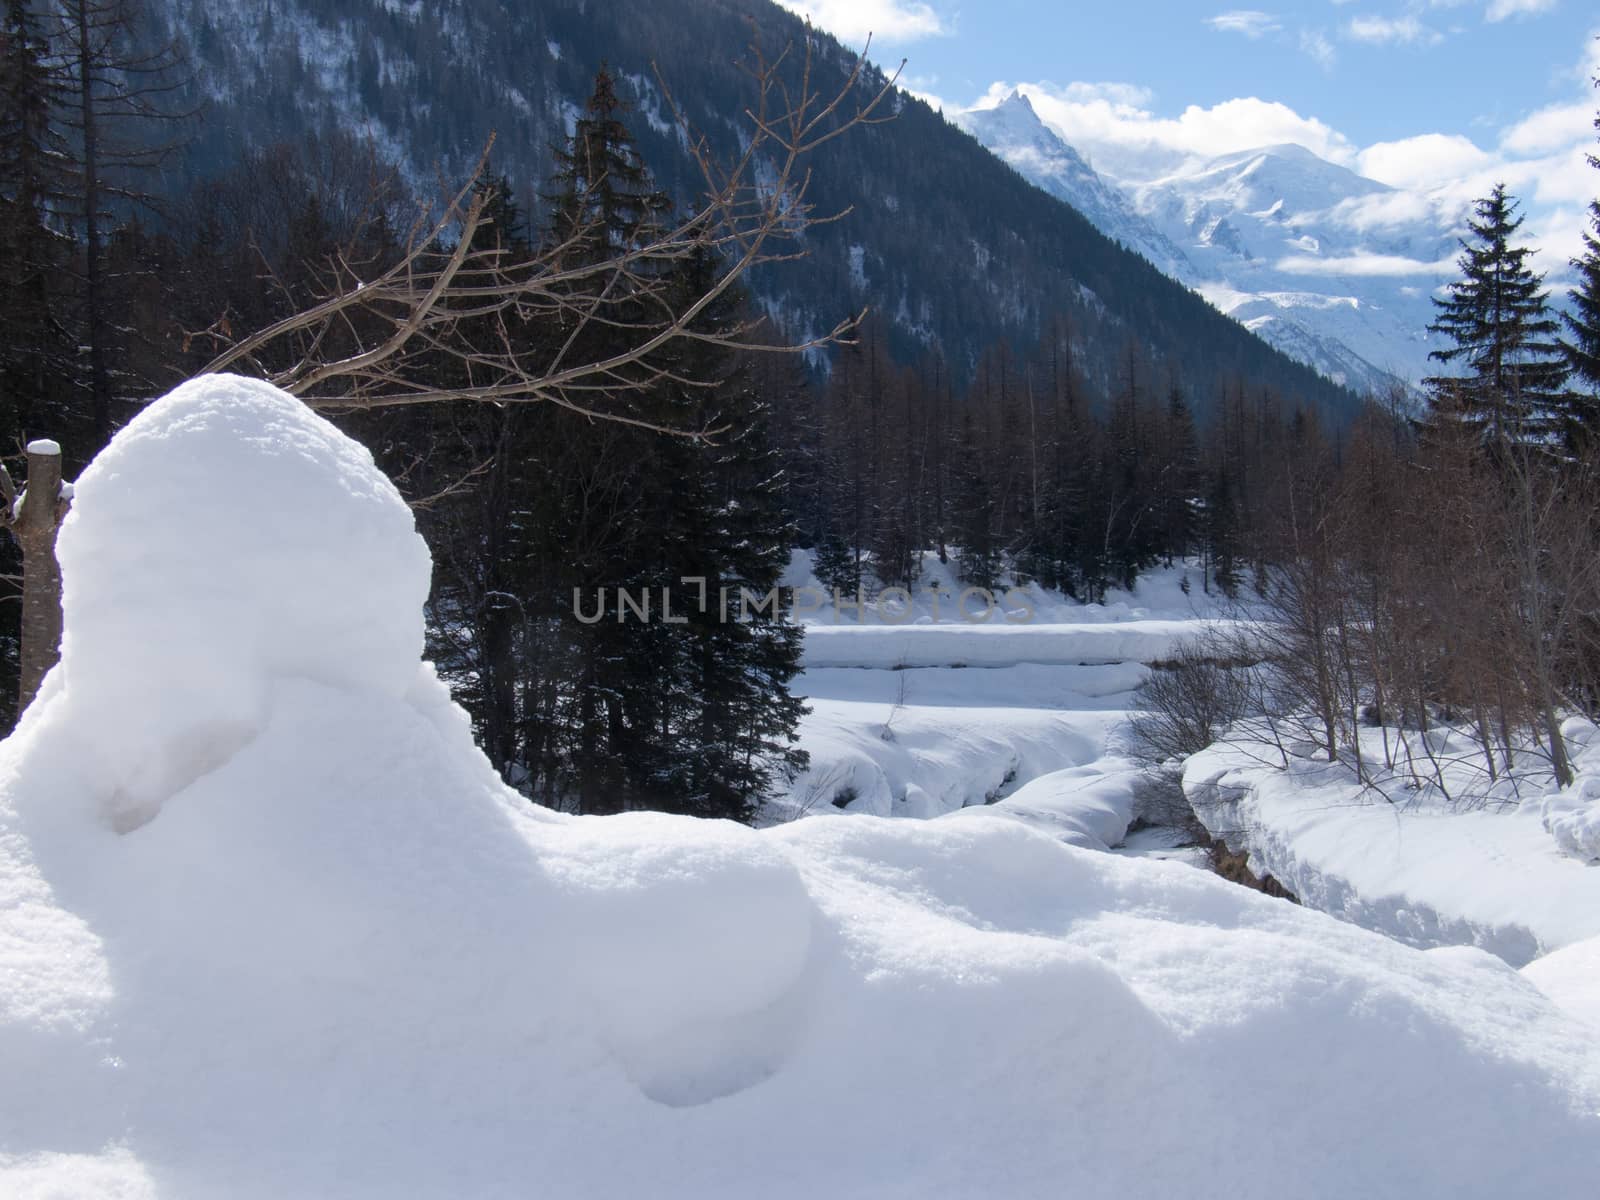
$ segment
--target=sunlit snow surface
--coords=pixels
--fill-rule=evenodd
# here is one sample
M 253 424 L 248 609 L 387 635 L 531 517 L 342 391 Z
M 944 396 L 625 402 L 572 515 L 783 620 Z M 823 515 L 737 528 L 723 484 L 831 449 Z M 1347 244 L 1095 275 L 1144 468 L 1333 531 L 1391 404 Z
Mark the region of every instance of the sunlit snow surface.
M 285 395 L 218 377 L 182 388 L 143 413 L 83 477 L 62 540 L 69 631 L 66 658 L 0 755 L 0 1189 L 5 1197 L 957 1197 L 1166 1196 L 1487 1197 L 1588 1194 L 1600 1135 L 1600 1070 L 1593 1032 L 1490 956 L 1466 949 L 1426 954 L 1178 866 L 1079 850 L 1011 821 L 802 820 L 765 831 L 659 816 L 566 819 L 532 809 L 501 787 L 418 650 L 428 566 L 402 503 L 366 455 Z
M 1445 799 L 1433 789 L 1407 790 L 1402 776 L 1377 772 L 1381 788 L 1362 788 L 1349 765 L 1296 757 L 1284 768 L 1267 747 L 1246 742 L 1216 745 L 1187 760 L 1183 785 L 1196 812 L 1214 835 L 1249 853 L 1255 871 L 1272 875 L 1306 904 L 1419 946 L 1461 944 L 1481 946 L 1517 967 L 1579 940 L 1600 936 L 1600 863 L 1588 863 L 1558 836 L 1562 819 L 1574 826 L 1595 818 L 1594 798 L 1600 779 L 1600 742 L 1588 721 L 1572 720 L 1565 731 L 1579 773 L 1579 786 L 1552 795 L 1548 769 L 1529 754 L 1511 778 L 1502 777 L 1492 795 L 1473 797 L 1472 787 L 1484 787 L 1474 744 L 1446 729 L 1435 734 L 1453 798 Z M 1368 769 L 1381 762 L 1380 730 L 1365 730 Z

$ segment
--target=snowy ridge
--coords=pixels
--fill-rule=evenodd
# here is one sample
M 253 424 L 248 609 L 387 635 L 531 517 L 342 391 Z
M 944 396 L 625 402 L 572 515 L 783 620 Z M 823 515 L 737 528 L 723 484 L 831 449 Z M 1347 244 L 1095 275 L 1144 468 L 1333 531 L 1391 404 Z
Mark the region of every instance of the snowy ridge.
M 953 114 L 954 121 L 1037 186 L 1081 211 L 1101 232 L 1142 256 L 1288 355 L 1353 388 L 1381 393 L 1399 381 L 1413 387 L 1438 368 L 1427 357 L 1438 345 L 1426 327 L 1434 318 L 1431 289 L 1452 274 L 1460 214 L 1392 215 L 1385 205 L 1394 190 L 1328 161 L 1297 145 L 1269 146 L 1183 164 L 1175 170 L 1136 169 L 1131 159 L 1119 168 L 1132 173 L 1114 179 L 1096 171 L 1075 148 L 1041 120 L 1024 94 L 1015 91 L 997 106 Z
M 1191 870 L 1078 849 L 1009 820 L 805 820 L 764 831 L 655 814 L 572 819 L 531 808 L 499 783 L 419 649 L 428 567 L 404 506 L 364 452 L 287 395 L 225 376 L 190 385 L 147 408 L 84 474 L 63 539 L 69 650 L 0 754 L 0 1161 L 0 1195 L 197 1200 L 514 1197 L 927 1197 L 1105 1195 L 1481 1196 L 1586 1194 L 1600 1130 L 1600 1055 L 1594 1034 L 1497 960 L 1460 951 L 1429 955 Z M 190 638 L 158 673 L 139 645 L 181 628 Z M 911 1104 L 949 1119 L 884 1122 Z
M 1057 136 L 1041 121 L 1025 94 L 1015 92 L 996 107 L 953 113 L 952 120 L 1041 189 L 1072 205 L 1105 235 L 1144 256 L 1165 273 L 1182 279 L 1196 271 L 1181 249 L 1132 208 L 1129 199 L 1100 176 L 1072 146 Z

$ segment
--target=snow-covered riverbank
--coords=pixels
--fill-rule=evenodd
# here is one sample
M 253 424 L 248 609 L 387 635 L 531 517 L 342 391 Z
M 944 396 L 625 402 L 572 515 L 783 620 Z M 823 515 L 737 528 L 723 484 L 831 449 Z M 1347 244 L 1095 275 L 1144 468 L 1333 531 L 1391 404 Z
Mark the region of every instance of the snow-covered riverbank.
M 958 812 L 1022 820 L 1075 844 L 1103 848 L 1122 841 L 1133 816 L 1137 769 L 1127 756 L 1124 725 L 1148 662 L 1169 658 L 1177 644 L 1218 618 L 1194 571 L 1179 567 L 1151 572 L 1133 593 L 1115 593 L 1105 605 L 1084 605 L 1034 585 L 1005 589 L 997 611 L 1028 619 L 968 621 L 950 599 L 964 588 L 950 567 L 929 554 L 911 605 L 884 609 L 823 606 L 806 620 L 805 670 L 794 685 L 812 706 L 801 727 L 801 745 L 811 754 L 811 765 L 767 811 L 768 822 L 837 812 L 926 819 Z M 790 572 L 793 585 L 821 590 L 801 552 Z
M 1416 946 L 1476 945 L 1518 967 L 1561 947 L 1600 934 L 1600 865 L 1585 863 L 1564 852 L 1545 826 L 1544 783 L 1527 778 L 1524 798 L 1469 809 L 1392 787 L 1386 793 L 1361 787 L 1347 766 L 1293 758 L 1285 769 L 1269 762 L 1265 747 L 1218 745 L 1188 760 L 1184 777 L 1185 791 L 1204 824 L 1233 848 L 1248 851 L 1253 870 L 1273 876 L 1307 905 Z

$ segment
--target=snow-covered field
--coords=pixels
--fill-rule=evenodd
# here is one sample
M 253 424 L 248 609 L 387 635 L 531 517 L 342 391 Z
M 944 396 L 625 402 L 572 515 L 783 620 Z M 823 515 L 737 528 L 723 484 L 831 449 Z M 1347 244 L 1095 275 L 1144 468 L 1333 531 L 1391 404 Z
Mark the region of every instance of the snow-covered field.
M 1479 1197 L 1588 1195 L 1600 1133 L 1600 1038 L 1494 956 L 1461 948 L 1425 952 L 1185 867 L 1084 850 L 1010 819 L 804 819 L 763 830 L 652 814 L 577 819 L 532 808 L 500 784 L 420 651 L 428 559 L 401 500 L 364 452 L 281 392 L 224 376 L 189 385 L 143 412 L 83 476 L 61 540 L 68 633 L 62 662 L 0 755 L 0 1195 L 23 1198 L 898 1197 Z M 919 708 L 998 707 L 950 682 L 974 670 L 929 675 Z M 1022 815 L 1060 795 L 1048 774 L 1010 798 Z M 1057 713 L 1107 712 L 1071 684 Z M 1068 759 L 1092 754 L 1097 715 Z

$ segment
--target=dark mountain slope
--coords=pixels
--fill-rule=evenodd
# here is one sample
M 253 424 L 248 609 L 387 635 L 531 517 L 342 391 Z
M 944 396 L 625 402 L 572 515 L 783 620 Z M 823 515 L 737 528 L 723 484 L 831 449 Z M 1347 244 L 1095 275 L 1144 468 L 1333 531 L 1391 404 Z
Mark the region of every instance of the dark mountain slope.
M 656 71 L 721 153 L 736 150 L 750 84 L 738 66 L 754 33 L 770 51 L 809 36 L 800 20 L 765 0 L 546 0 L 529 6 L 490 0 L 263 0 L 151 0 L 158 18 L 192 44 L 210 109 L 185 173 L 220 169 L 243 143 L 259 145 L 330 127 L 365 129 L 421 181 L 461 175 L 491 129 L 498 132 L 495 169 L 510 176 L 528 201 L 549 171 L 550 152 L 603 60 L 622 77 L 637 106 L 630 120 L 645 156 L 669 192 L 692 197 L 694 171 L 654 81 Z M 984 348 L 1003 338 L 1025 349 L 1054 315 L 1071 319 L 1089 377 L 1109 386 L 1131 340 L 1169 367 L 1205 410 L 1220 383 L 1237 379 L 1307 401 L 1337 417 L 1351 410 L 1354 397 L 1274 350 L 1138 257 L 1103 237 L 1078 212 L 1040 191 L 920 101 L 899 95 L 893 122 L 852 131 L 817 154 L 812 198 L 821 212 L 851 208 L 847 220 L 811 229 L 808 257 L 756 280 L 756 290 L 794 336 L 824 328 L 867 303 L 885 313 L 900 358 L 941 347 L 958 374 L 968 373 Z M 853 54 L 826 35 L 811 33 L 818 58 L 818 87 L 825 92 L 843 80 Z

